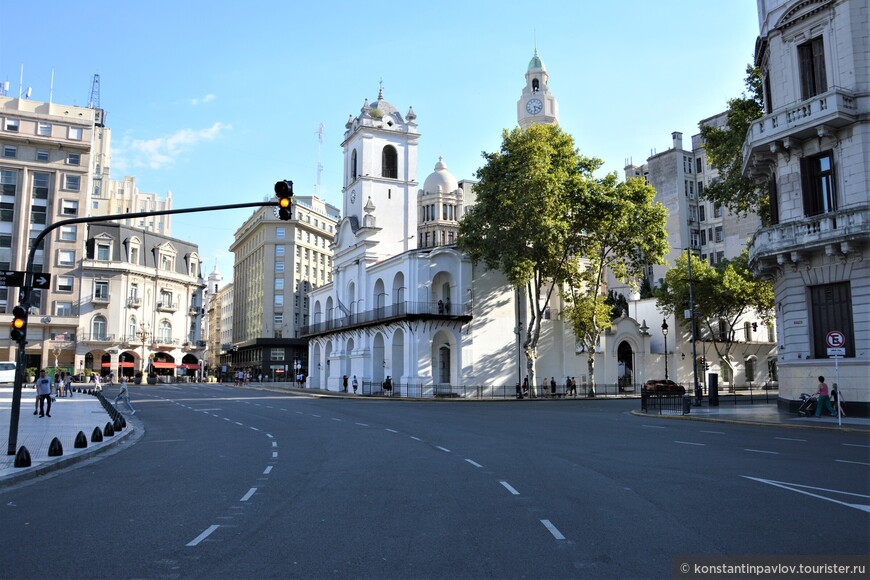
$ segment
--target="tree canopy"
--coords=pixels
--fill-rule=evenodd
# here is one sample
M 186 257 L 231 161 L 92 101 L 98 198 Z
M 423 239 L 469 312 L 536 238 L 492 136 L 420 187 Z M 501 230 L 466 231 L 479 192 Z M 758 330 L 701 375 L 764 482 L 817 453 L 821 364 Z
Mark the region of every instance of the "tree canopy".
M 614 172 L 599 180 L 592 175 L 602 164 L 601 160 L 581 155 L 575 148 L 572 137 L 554 125 L 536 125 L 504 132 L 501 149 L 494 153 L 484 153 L 485 165 L 478 170 L 477 201 L 460 223 L 458 246 L 474 260 L 501 271 L 514 287 L 525 292 L 530 310 L 523 346 L 527 359 L 529 377 L 534 385 L 534 364 L 543 313 L 554 291 L 559 291 L 566 303 L 565 313 L 582 343 L 593 348 L 603 327 L 611 322 L 603 290 L 604 276 L 609 267 L 618 278 L 632 284 L 642 276 L 645 265 L 659 262 L 667 249 L 664 207 L 653 202 L 655 191 L 642 180 L 633 179 L 620 184 Z
M 694 256 L 691 263 L 692 275 L 692 296 L 697 324 L 708 331 L 709 336 L 719 338 L 712 343 L 721 360 L 730 361 L 730 355 L 735 339 L 735 329 L 741 318 L 753 312 L 766 324 L 773 318 L 774 295 L 772 282 L 754 277 L 748 266 L 748 253 L 745 249 L 739 256 L 713 265 Z M 682 312 L 689 310 L 689 292 L 688 259 L 687 254 L 681 254 L 673 268 L 668 271 L 661 286 L 656 290 L 657 306 L 668 314 L 675 314 L 678 321 L 683 320 Z M 720 321 L 724 321 L 724 332 L 720 332 Z
M 727 121 L 724 127 L 701 126 L 701 132 L 707 157 L 710 163 L 719 173 L 719 180 L 706 186 L 701 196 L 706 199 L 722 206 L 738 216 L 744 216 L 751 213 L 758 213 L 763 224 L 769 223 L 769 200 L 766 189 L 742 174 L 743 156 L 742 149 L 751 123 L 764 114 L 762 79 L 760 69 L 751 65 L 747 65 L 745 83 L 747 91 L 740 97 L 728 100 Z

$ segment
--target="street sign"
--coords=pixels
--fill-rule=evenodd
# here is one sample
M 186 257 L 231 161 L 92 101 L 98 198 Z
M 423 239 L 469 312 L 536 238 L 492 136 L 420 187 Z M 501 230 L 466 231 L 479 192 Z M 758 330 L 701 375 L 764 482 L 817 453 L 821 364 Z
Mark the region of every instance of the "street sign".
M 828 347 L 827 350 L 827 355 L 830 357 L 845 357 L 845 347 Z
M 51 274 L 45 273 L 35 273 L 33 279 L 33 288 L 38 289 L 49 289 L 50 285 Z
M 0 286 L 11 286 L 20 287 L 24 285 L 24 272 L 18 271 L 0 271 Z
M 826 338 L 826 343 L 828 347 L 833 348 L 841 348 L 845 346 L 846 342 L 845 336 L 843 332 L 836 330 L 834 330 L 827 333 Z

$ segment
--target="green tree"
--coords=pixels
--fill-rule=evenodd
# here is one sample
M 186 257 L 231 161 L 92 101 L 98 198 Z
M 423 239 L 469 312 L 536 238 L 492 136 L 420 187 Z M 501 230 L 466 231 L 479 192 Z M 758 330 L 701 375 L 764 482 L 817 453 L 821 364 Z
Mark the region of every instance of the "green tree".
M 708 185 L 701 194 L 703 198 L 723 206 L 736 215 L 743 216 L 756 212 L 764 224 L 770 223 L 769 212 L 769 200 L 766 189 L 742 174 L 743 156 L 742 149 L 750 124 L 764 114 L 762 76 L 759 68 L 747 65 L 745 84 L 747 89 L 739 98 L 729 99 L 727 110 L 727 123 L 721 128 L 702 126 L 701 132 L 708 161 L 719 173 L 719 180 Z
M 721 360 L 733 369 L 731 353 L 736 340 L 735 329 L 741 318 L 755 311 L 762 322 L 767 323 L 773 318 L 774 295 L 772 282 L 754 277 L 748 266 L 748 253 L 745 249 L 740 255 L 731 260 L 724 260 L 714 266 L 696 257 L 691 258 L 692 286 L 694 309 L 698 328 L 705 328 L 711 337 L 718 337 L 713 342 L 714 349 Z M 656 290 L 657 306 L 668 314 L 677 314 L 676 321 L 683 321 L 682 313 L 689 309 L 688 255 L 682 254 L 673 268 L 668 271 L 661 286 Z M 685 321 L 687 328 L 692 322 Z M 719 331 L 724 326 L 724 332 Z
M 611 324 L 615 316 L 604 292 L 608 270 L 618 280 L 636 289 L 638 281 L 644 278 L 646 267 L 651 264 L 661 263 L 669 248 L 665 228 L 667 217 L 666 208 L 655 201 L 655 190 L 642 179 L 637 178 L 619 182 L 614 172 L 601 179 L 588 179 L 587 187 L 579 189 L 573 206 L 582 209 L 573 215 L 576 231 L 581 232 L 579 250 L 574 254 L 563 288 L 564 314 L 571 323 L 576 337 L 587 355 L 587 367 L 591 385 L 590 395 L 595 395 L 594 355 L 602 331 Z
M 665 209 L 653 202 L 655 191 L 641 180 L 618 183 L 615 173 L 598 180 L 592 174 L 603 164 L 600 160 L 583 156 L 575 149 L 573 139 L 558 127 L 547 125 L 533 125 L 524 130 L 504 131 L 500 152 L 483 154 L 486 164 L 477 171 L 477 203 L 461 221 L 457 244 L 475 263 L 480 262 L 503 273 L 517 292 L 525 292 L 529 311 L 522 347 L 526 356 L 527 372 L 532 385 L 536 385 L 535 368 L 541 321 L 554 292 L 559 292 L 566 304 L 565 311 L 579 340 L 592 354 L 603 326 L 612 321 L 602 288 L 607 267 L 611 268 L 618 278 L 629 282 L 642 274 L 644 265 L 660 260 L 667 248 L 664 231 Z

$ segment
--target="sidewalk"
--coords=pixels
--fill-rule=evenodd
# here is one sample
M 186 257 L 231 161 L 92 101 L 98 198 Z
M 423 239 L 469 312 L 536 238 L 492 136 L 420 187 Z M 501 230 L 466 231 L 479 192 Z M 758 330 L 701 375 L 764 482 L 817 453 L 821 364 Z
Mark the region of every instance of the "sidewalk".
M 0 487 L 5 487 L 78 462 L 118 444 L 136 429 L 126 412 L 127 428 L 112 436 L 105 437 L 102 443 L 91 443 L 91 434 L 97 426 L 102 433 L 107 423 L 113 422 L 96 397 L 82 393 L 74 392 L 72 397 L 57 398 L 52 405 L 51 418 L 33 415 L 35 390 L 25 386 L 22 393 L 16 450 L 25 446 L 31 455 L 31 467 L 14 468 L 15 455 L 7 455 L 8 449 L 13 387 L 3 386 L 0 390 L 0 471 Z M 63 449 L 63 455 L 51 457 L 47 454 L 53 437 L 58 437 Z M 85 448 L 75 449 L 74 443 L 79 430 L 85 434 L 89 445 Z

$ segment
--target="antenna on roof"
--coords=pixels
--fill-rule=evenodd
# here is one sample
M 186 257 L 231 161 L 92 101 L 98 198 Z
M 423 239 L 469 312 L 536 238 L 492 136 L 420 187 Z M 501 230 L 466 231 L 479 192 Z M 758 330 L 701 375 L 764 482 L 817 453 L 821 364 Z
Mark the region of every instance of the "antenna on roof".
M 323 167 L 321 161 L 321 149 L 323 137 L 324 124 L 320 121 L 317 132 L 318 138 L 317 163 L 316 174 L 316 180 L 315 195 L 319 197 L 321 196 L 320 187 L 321 189 L 321 176 Z

